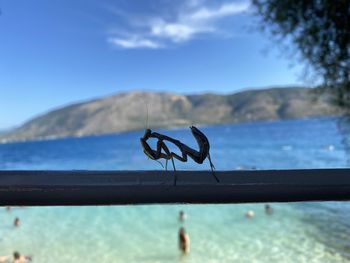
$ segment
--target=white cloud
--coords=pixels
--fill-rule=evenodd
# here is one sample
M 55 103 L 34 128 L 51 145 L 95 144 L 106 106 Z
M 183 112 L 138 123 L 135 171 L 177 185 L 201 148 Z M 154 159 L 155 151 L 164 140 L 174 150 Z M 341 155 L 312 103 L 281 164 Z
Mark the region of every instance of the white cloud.
M 216 9 L 209 9 L 205 7 L 201 8 L 193 13 L 188 15 L 188 18 L 191 20 L 203 21 L 212 19 L 216 19 L 244 12 L 244 11 L 248 10 L 249 6 L 249 3 L 245 2 L 241 2 L 243 3 L 233 3 L 225 4 Z
M 110 37 L 108 40 L 110 43 L 120 47 L 129 49 L 142 48 L 146 48 L 155 49 L 160 48 L 163 46 L 162 45 L 152 40 L 136 37 L 126 38 L 126 39 L 115 37 Z
M 153 24 L 151 27 L 151 34 L 156 37 L 168 39 L 174 42 L 181 42 L 189 40 L 193 35 L 198 33 L 201 31 L 200 28 L 196 27 L 183 23 L 184 24 L 178 23 L 168 23 L 162 20 Z
M 148 48 L 155 49 L 165 47 L 170 44 L 174 44 L 191 40 L 200 34 L 210 34 L 217 33 L 218 31 L 216 24 L 219 20 L 242 13 L 249 9 L 249 2 L 229 2 L 216 7 L 203 6 L 203 0 L 190 0 L 191 5 L 185 5 L 185 8 L 180 8 L 179 10 L 172 19 L 159 16 L 160 17 L 153 17 L 140 26 L 135 28 L 135 24 L 129 23 L 130 26 L 133 31 L 133 37 L 126 37 L 116 36 L 109 38 L 109 42 L 123 48 Z

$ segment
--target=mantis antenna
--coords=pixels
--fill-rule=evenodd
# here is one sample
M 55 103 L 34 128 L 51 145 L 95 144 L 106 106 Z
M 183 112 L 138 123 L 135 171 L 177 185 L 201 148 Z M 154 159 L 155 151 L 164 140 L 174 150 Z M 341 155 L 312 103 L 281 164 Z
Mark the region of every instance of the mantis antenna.
M 148 112 L 148 104 L 149 103 L 145 102 L 146 106 L 146 116 L 145 129 L 149 129 L 148 122 L 149 113 Z M 160 161 L 156 160 L 154 161 L 158 162 L 162 167 L 163 169 L 164 167 L 164 166 Z M 150 159 L 149 156 L 148 159 Z
M 147 102 L 143 102 L 146 104 L 146 120 L 144 125 L 145 129 L 146 129 L 150 128 L 148 126 L 148 103 Z

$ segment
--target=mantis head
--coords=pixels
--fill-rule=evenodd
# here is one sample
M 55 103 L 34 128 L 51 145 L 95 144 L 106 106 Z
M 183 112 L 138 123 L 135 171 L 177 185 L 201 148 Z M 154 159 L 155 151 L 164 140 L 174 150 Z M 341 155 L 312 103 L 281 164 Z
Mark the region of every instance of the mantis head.
M 147 143 L 146 141 L 150 138 L 152 131 L 150 129 L 146 129 L 143 137 L 141 138 L 140 139 L 141 144 L 144 152 L 149 158 L 155 160 L 153 154 L 152 156 L 153 151 Z
M 151 129 L 146 129 L 143 137 L 141 138 L 147 140 L 149 138 L 150 138 L 152 132 Z

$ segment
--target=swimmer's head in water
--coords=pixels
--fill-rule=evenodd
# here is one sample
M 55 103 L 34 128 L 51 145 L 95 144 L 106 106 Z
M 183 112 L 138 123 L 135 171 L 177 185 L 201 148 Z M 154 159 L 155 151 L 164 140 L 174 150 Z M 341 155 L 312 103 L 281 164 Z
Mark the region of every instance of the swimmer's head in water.
M 20 259 L 20 253 L 16 251 L 13 253 L 14 259 Z

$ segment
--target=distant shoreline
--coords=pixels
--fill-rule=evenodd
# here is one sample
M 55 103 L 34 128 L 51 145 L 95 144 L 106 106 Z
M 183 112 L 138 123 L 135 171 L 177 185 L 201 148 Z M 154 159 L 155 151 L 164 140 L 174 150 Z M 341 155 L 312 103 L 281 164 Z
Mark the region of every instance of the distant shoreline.
M 139 91 L 119 94 L 99 99 L 89 100 L 85 102 L 81 102 L 56 109 L 34 118 L 9 132 L 0 135 L 0 142 L 27 141 L 45 139 L 44 140 L 71 137 L 79 137 L 103 134 L 110 134 L 143 129 L 147 118 L 148 127 L 161 128 L 186 127 L 194 123 L 201 125 L 209 125 L 292 119 L 337 115 L 341 113 L 339 109 L 330 103 L 327 95 L 317 96 L 310 88 L 290 87 L 249 90 L 226 95 L 208 93 L 192 95 L 184 95 L 162 92 L 145 92 Z
M 112 136 L 119 135 L 132 132 L 138 132 L 139 130 L 141 137 L 145 129 L 133 129 L 135 130 L 130 130 L 118 132 L 107 133 L 101 134 L 79 135 L 65 136 L 59 137 L 54 136 L 43 138 L 34 138 L 34 139 L 6 141 L 5 139 L 0 139 L 0 144 L 7 144 L 26 143 L 30 143 L 52 141 L 70 139 L 74 139 L 94 137 L 105 136 Z M 232 123 L 207 124 L 199 124 L 194 126 L 201 127 L 206 127 L 204 128 L 211 127 L 221 126 L 234 125 L 240 125 L 261 124 L 268 123 L 285 122 L 292 121 L 307 120 L 320 119 L 337 118 L 342 116 L 340 115 L 330 115 L 328 116 L 308 117 L 304 117 L 292 119 L 267 120 L 257 121 L 246 122 Z M 153 130 L 174 130 L 185 129 L 189 126 L 177 126 L 175 127 L 154 127 L 156 128 L 149 127 Z

